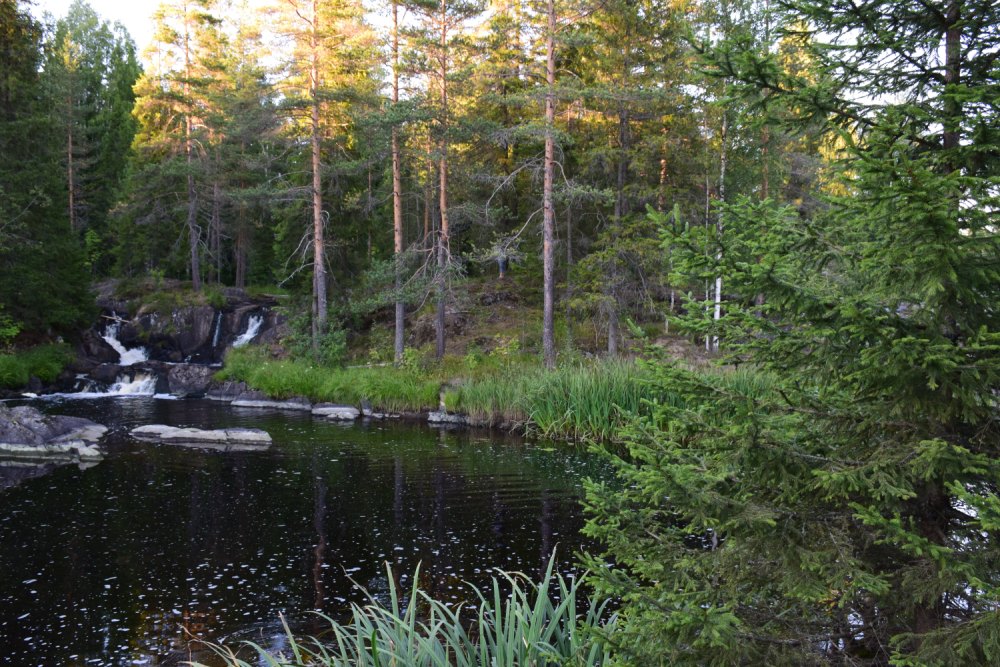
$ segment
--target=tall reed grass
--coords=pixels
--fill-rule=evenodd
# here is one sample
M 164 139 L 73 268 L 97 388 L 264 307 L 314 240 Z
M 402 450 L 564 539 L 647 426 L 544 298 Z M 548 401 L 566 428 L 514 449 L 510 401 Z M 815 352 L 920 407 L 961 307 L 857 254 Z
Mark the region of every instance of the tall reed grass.
M 616 441 L 631 416 L 646 409 L 645 399 L 672 402 L 679 400 L 667 394 L 645 365 L 627 360 L 602 360 L 568 365 L 552 370 L 543 369 L 533 361 L 506 364 L 500 367 L 456 367 L 455 363 L 425 370 L 392 367 L 336 368 L 300 360 L 273 360 L 258 350 L 246 348 L 231 351 L 219 379 L 237 379 L 276 398 L 303 396 L 315 401 L 343 402 L 357 404 L 366 399 L 376 410 L 392 412 L 434 410 L 438 408 L 440 387 L 448 380 L 444 404 L 449 411 L 468 415 L 476 422 L 487 425 L 522 428 L 546 437 L 584 440 Z M 450 382 L 457 375 L 463 378 L 459 383 Z
M 445 401 L 449 409 L 468 414 L 476 419 L 492 424 L 508 423 L 523 424 L 548 437 L 564 437 L 579 439 L 613 440 L 628 415 L 642 409 L 643 399 L 649 395 L 648 374 L 632 361 L 608 360 L 547 370 L 536 368 L 531 370 L 517 369 L 473 380 L 456 389 Z
M 367 605 L 352 605 L 350 620 L 342 623 L 323 615 L 331 630 L 324 638 L 296 639 L 286 625 L 288 652 L 276 655 L 256 643 L 247 644 L 252 660 L 230 647 L 212 647 L 232 667 L 295 667 L 307 665 L 322 667 L 524 667 L 568 666 L 595 667 L 610 664 L 609 650 L 598 640 L 599 635 L 613 631 L 616 620 L 604 603 L 581 609 L 579 583 L 554 572 L 554 563 L 551 559 L 544 576 L 538 584 L 521 574 L 501 573 L 487 591 L 472 587 L 476 606 L 467 610 L 434 600 L 414 586 L 404 599 L 389 571 L 389 605 L 385 605 L 367 592 Z

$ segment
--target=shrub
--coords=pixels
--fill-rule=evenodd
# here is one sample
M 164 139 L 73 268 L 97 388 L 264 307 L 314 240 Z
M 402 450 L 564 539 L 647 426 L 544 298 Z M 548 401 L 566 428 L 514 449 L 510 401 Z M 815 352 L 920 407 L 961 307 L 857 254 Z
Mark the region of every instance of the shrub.
M 326 639 L 297 640 L 285 624 L 289 654 L 274 655 L 258 644 L 247 644 L 257 659 L 247 663 L 230 648 L 212 647 L 232 667 L 248 667 L 252 665 L 374 667 L 393 665 L 416 667 L 448 665 L 453 667 L 573 665 L 592 667 L 610 664 L 610 655 L 597 636 L 613 632 L 616 618 L 607 613 L 607 604 L 579 605 L 579 581 L 555 573 L 552 558 L 541 582 L 533 583 L 523 574 L 500 573 L 488 592 L 472 587 L 475 607 L 455 608 L 433 599 L 414 585 L 406 598 L 402 598 L 388 567 L 389 601 L 387 606 L 366 591 L 368 605 L 352 605 L 350 621 L 342 623 L 323 615 L 331 627 Z M 419 569 L 412 581 L 419 581 Z

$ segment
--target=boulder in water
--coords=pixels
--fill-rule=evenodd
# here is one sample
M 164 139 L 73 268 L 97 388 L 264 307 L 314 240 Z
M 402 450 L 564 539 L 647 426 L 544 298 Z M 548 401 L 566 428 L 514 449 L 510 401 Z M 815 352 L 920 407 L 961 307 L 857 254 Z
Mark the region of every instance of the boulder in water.
M 30 406 L 22 406 L 11 408 L 0 406 L 0 457 L 39 460 L 51 459 L 77 461 L 100 461 L 104 456 L 97 443 L 107 430 L 104 426 L 83 418 L 53 415 L 47 415 Z
M 115 383 L 118 379 L 122 371 L 122 367 L 114 363 L 103 363 L 90 371 L 89 376 L 95 380 L 109 385 Z
M 143 441 L 225 451 L 248 451 L 266 449 L 272 442 L 271 436 L 261 429 L 237 428 L 207 430 L 192 428 L 183 428 L 157 424 L 138 427 L 132 430 L 131 435 L 135 438 Z

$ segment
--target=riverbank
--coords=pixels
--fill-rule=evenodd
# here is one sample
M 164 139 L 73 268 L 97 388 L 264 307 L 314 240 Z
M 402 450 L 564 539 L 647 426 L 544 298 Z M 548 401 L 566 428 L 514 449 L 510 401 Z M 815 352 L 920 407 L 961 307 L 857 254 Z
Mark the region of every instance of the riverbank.
M 215 375 L 218 381 L 238 381 L 276 400 L 302 398 L 314 403 L 338 403 L 366 407 L 375 413 L 392 414 L 444 412 L 469 425 L 530 432 L 557 439 L 615 441 L 627 415 L 640 410 L 649 391 L 646 372 L 640 364 L 629 360 L 598 360 L 582 361 L 551 370 L 526 360 L 507 360 L 502 363 L 472 363 L 462 359 L 451 359 L 442 364 L 424 367 L 391 366 L 338 368 L 301 360 L 275 359 L 260 348 L 233 349 L 227 356 L 224 368 Z

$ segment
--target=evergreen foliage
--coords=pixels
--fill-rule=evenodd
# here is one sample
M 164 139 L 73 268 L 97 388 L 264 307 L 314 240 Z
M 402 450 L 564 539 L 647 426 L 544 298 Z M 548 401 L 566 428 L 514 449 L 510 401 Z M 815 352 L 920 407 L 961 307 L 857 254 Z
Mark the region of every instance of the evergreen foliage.
M 1000 544 L 997 539 L 1000 354 L 1000 239 L 996 231 L 997 181 L 980 157 L 996 152 L 998 11 L 993 3 L 948 2 L 941 9 L 924 3 L 788 2 L 783 31 L 807 52 L 808 71 L 789 72 L 772 53 L 755 54 L 737 43 L 713 52 L 713 66 L 789 125 L 804 121 L 837 126 L 846 148 L 837 179 L 815 212 L 745 199 L 726 208 L 727 232 L 720 250 L 717 237 L 673 237 L 678 272 L 693 282 L 721 272 L 729 279 L 724 319 L 709 325 L 697 304 L 690 303 L 688 325 L 693 330 L 720 336 L 729 362 L 767 381 L 743 387 L 728 374 L 710 375 L 670 363 L 655 366 L 656 385 L 683 398 L 683 408 L 661 405 L 631 427 L 630 458 L 617 460 L 623 487 L 590 486 L 590 533 L 604 540 L 610 560 L 593 558 L 599 590 L 623 599 L 621 631 L 609 639 L 635 664 L 862 664 L 932 665 L 993 664 L 1000 658 Z
M 69 228 L 68 202 L 62 166 L 63 143 L 58 120 L 54 114 L 55 100 L 41 70 L 45 48 L 42 27 L 23 10 L 18 2 L 4 0 L 0 5 L 0 50 L 5 69 L 0 81 L 0 307 L 7 316 L 17 323 L 24 335 L 32 336 L 71 332 L 88 320 L 91 314 L 88 277 L 81 245 Z

